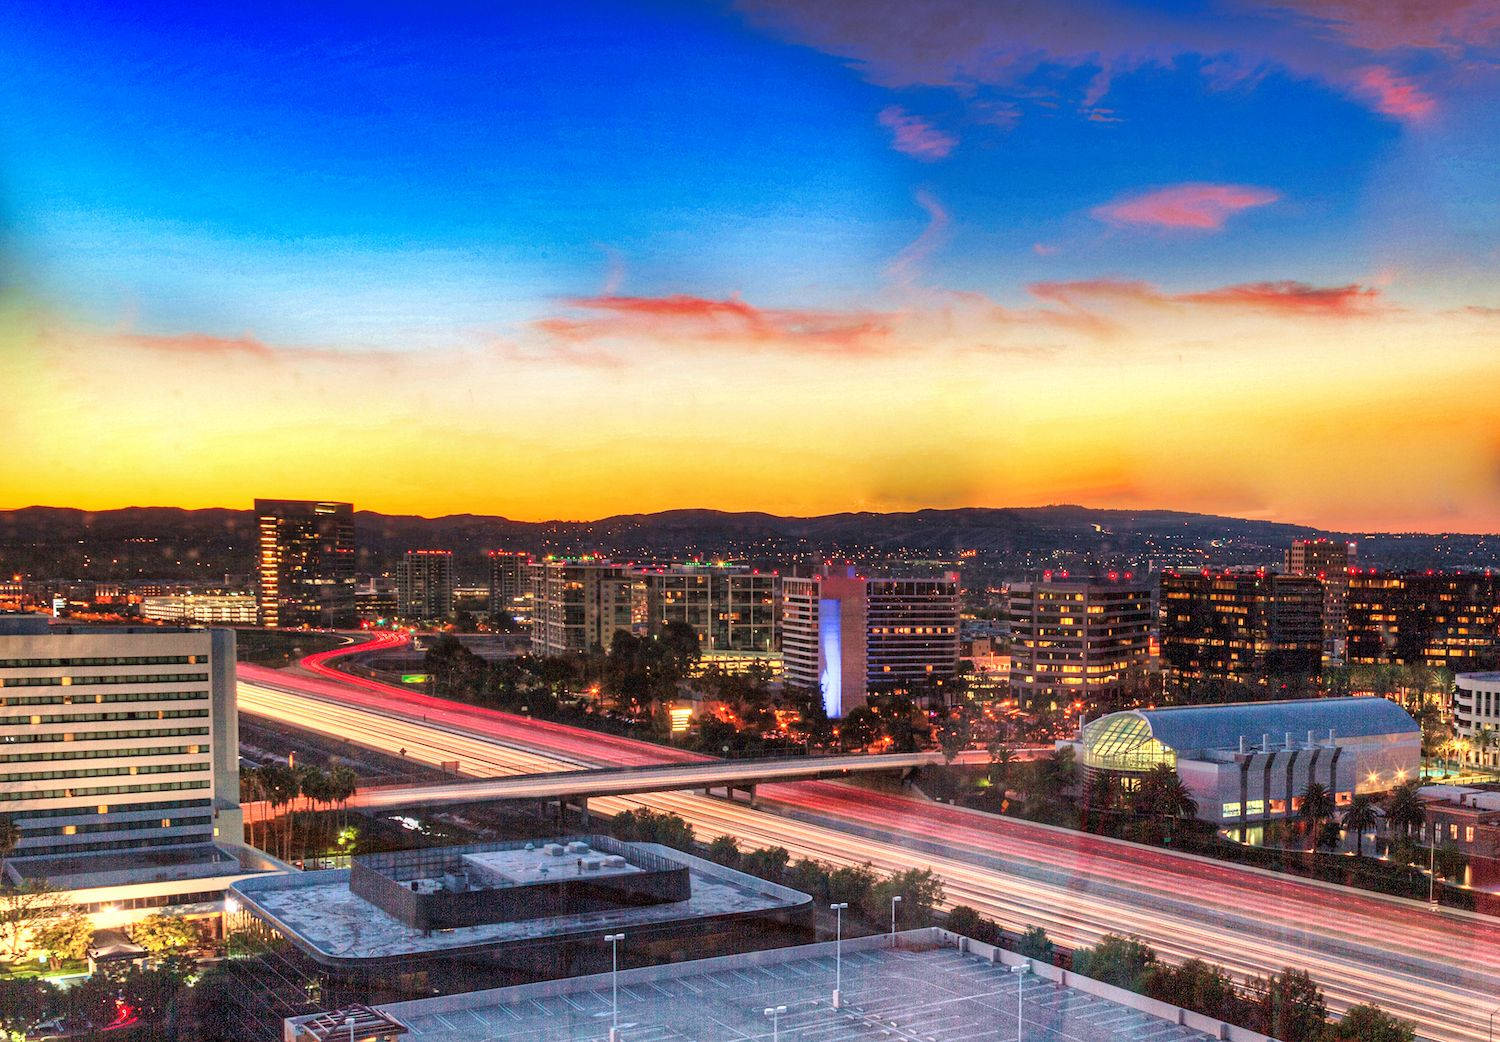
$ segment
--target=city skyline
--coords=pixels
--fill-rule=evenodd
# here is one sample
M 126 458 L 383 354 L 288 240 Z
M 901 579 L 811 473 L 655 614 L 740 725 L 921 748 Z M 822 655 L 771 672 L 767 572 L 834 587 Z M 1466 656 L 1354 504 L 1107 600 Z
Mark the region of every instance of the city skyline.
M 590 4 L 562 13 L 371 9 L 357 23 L 317 12 L 158 10 L 152 17 L 58 6 L 21 11 L 0 30 L 0 80 L 30 104 L 4 132 L 0 335 L 16 450 L 0 478 L 0 505 L 239 507 L 255 489 L 427 516 L 474 511 L 534 521 L 697 507 L 789 514 L 1062 503 L 1214 513 L 1350 530 L 1500 532 L 1500 301 L 1491 278 L 1500 248 L 1493 100 L 1500 66 L 1500 22 L 1486 4 L 1236 3 L 1149 6 L 1079 2 L 1012 9 L 752 0 L 736 5 Z

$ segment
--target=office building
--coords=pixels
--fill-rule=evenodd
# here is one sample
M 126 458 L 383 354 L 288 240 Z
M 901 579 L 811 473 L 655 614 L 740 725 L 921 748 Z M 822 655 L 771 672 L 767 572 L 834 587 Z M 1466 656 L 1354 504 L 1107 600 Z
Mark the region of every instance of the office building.
M 1456 675 L 1450 705 L 1456 737 L 1467 743 L 1465 758 L 1469 763 L 1493 770 L 1500 770 L 1500 672 L 1480 672 Z
M 106 926 L 164 906 L 216 911 L 228 882 L 248 872 L 235 853 L 244 854 L 239 796 L 234 633 L 230 630 L 50 625 L 43 616 L 12 616 L 0 622 L 0 810 L 19 827 L 20 839 L 5 865 L 9 880 L 46 879 Z
M 345 628 L 355 624 L 355 530 L 351 503 L 257 499 L 260 622 L 264 627 L 302 627 Z
M 248 594 L 209 594 L 205 593 L 155 596 L 142 598 L 140 608 L 141 618 L 157 622 L 204 625 L 254 626 L 258 619 L 258 605 L 256 596 Z
M 1286 555 L 1286 572 L 1291 575 L 1315 577 L 1324 585 L 1324 659 L 1330 662 L 1342 662 L 1345 658 L 1348 632 L 1347 598 L 1352 570 L 1357 561 L 1357 543 L 1318 538 L 1294 540 Z
M 782 647 L 785 683 L 820 692 L 828 715 L 837 718 L 865 702 L 872 691 L 898 690 L 927 695 L 935 694 L 956 673 L 959 654 L 959 581 L 955 573 L 940 577 L 865 577 L 849 566 L 827 567 L 814 576 L 782 578 Z
M 639 570 L 646 587 L 648 627 L 653 632 L 673 621 L 690 626 L 697 633 L 703 653 L 736 652 L 770 654 L 776 650 L 779 619 L 779 576 L 746 568 L 710 565 L 682 564 Z
M 1146 587 L 1115 582 L 1048 580 L 1013 584 L 1008 592 L 1007 609 L 1011 635 L 1010 692 L 1022 705 L 1055 709 L 1081 700 L 1086 708 L 1112 704 L 1132 675 L 1144 672 L 1149 665 L 1152 621 L 1151 590 Z
M 419 620 L 443 620 L 452 615 L 454 607 L 453 554 L 448 550 L 415 549 L 406 551 L 397 563 L 396 576 L 398 613 L 403 618 Z
M 1195 801 L 1200 820 L 1243 828 L 1297 816 L 1301 797 L 1310 782 L 1324 784 L 1340 809 L 1358 793 L 1381 794 L 1418 775 L 1421 763 L 1421 730 L 1413 718 L 1396 703 L 1380 697 L 1348 697 L 1139 709 L 1107 714 L 1083 725 L 1073 745 L 1076 762 L 1085 773 L 1100 773 L 1127 789 L 1159 764 L 1174 768 Z
M 388 576 L 373 576 L 361 582 L 356 586 L 355 597 L 356 613 L 359 620 L 363 622 L 384 622 L 395 618 L 398 613 L 398 600 L 396 582 Z
M 520 621 L 530 621 L 532 599 L 531 576 L 532 555 L 522 551 L 493 550 L 488 553 L 490 564 L 488 612 L 493 616 L 508 614 Z
M 1238 697 L 1249 691 L 1295 691 L 1309 689 L 1322 668 L 1324 591 L 1317 578 L 1246 571 L 1163 573 L 1161 580 L 1160 653 L 1168 695 L 1179 701 L 1206 701 Z
M 1348 663 L 1364 665 L 1382 664 L 1442 668 L 1457 672 L 1500 668 L 1500 581 L 1485 573 L 1391 573 L 1367 572 L 1351 576 L 1348 598 Z
M 646 597 L 644 580 L 630 566 L 594 558 L 547 558 L 530 565 L 533 606 L 531 653 L 539 655 L 558 655 L 608 649 L 618 629 L 641 635 L 646 629 Z

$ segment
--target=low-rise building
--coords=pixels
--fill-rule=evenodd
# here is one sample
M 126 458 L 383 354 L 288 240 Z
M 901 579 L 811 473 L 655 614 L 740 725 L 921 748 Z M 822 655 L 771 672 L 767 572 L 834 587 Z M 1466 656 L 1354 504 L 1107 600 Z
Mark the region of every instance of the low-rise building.
M 257 621 L 258 603 L 256 596 L 249 594 L 213 594 L 205 593 L 156 596 L 143 598 L 140 607 L 141 617 L 155 622 L 230 626 L 255 625 Z
M 1451 847 L 1466 858 L 1465 878 L 1454 881 L 1475 888 L 1500 889 L 1500 791 L 1451 785 L 1432 785 L 1419 790 L 1426 816 L 1421 837 L 1423 843 L 1443 847 Z

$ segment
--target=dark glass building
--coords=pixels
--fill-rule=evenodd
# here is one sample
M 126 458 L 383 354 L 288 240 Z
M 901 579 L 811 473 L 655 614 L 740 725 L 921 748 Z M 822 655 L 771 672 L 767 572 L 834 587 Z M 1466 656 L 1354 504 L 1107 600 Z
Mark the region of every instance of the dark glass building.
M 265 627 L 350 627 L 356 624 L 355 591 L 356 550 L 352 503 L 258 499 L 254 502 L 258 523 L 259 620 Z

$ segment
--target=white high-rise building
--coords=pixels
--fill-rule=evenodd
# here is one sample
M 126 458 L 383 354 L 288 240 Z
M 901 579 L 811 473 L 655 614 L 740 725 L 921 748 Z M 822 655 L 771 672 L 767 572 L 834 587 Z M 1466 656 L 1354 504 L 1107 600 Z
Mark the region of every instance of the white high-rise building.
M 239 794 L 234 632 L 225 630 L 50 625 L 44 616 L 0 616 L 0 815 L 17 824 L 21 839 L 4 864 L 9 883 L 44 878 L 106 926 L 166 906 L 216 912 L 228 883 L 252 870 L 241 866 L 256 860 L 244 847 Z

